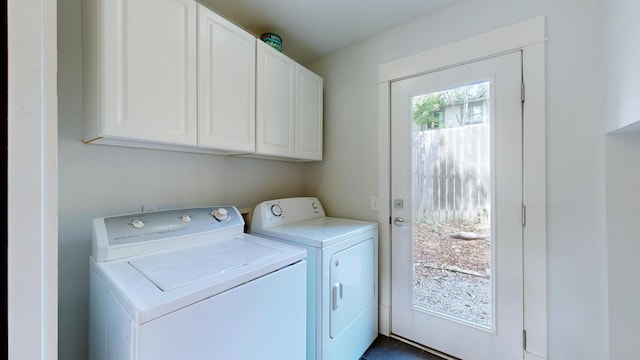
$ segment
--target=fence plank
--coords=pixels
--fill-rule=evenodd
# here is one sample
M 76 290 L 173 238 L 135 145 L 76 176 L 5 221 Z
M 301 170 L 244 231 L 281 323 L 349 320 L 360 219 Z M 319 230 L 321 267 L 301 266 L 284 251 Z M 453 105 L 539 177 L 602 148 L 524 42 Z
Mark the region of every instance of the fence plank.
M 490 151 L 489 124 L 477 124 L 453 128 L 435 129 L 415 132 L 413 151 L 413 186 L 414 221 L 482 220 L 486 221 L 490 212 Z

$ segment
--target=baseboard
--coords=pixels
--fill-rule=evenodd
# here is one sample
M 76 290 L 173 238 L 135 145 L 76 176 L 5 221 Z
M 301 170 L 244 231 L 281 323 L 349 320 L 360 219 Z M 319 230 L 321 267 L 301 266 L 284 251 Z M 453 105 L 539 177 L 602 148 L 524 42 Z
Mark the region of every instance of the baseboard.
M 547 358 L 543 356 L 538 355 L 524 351 L 524 360 L 546 360 Z
M 458 358 L 457 358 L 439 351 L 414 342 L 405 338 L 392 334 L 389 336 L 394 339 L 398 340 L 410 345 L 447 360 L 463 360 Z

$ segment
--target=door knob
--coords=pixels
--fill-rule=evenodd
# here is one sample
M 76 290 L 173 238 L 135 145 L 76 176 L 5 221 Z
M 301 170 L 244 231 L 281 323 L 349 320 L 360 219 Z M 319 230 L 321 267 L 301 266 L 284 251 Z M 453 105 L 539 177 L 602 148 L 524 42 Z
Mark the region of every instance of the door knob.
M 393 223 L 397 226 L 406 226 L 409 224 L 405 223 L 405 219 L 401 217 L 395 217 Z

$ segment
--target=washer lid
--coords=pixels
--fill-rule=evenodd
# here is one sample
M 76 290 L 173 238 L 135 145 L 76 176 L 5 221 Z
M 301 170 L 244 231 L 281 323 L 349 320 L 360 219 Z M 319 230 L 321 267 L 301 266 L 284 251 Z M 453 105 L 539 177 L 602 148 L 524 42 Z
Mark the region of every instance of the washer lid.
M 269 275 L 278 276 L 277 271 L 306 258 L 306 250 L 300 247 L 247 234 L 243 234 L 234 237 L 219 239 L 203 244 L 186 246 L 181 248 L 116 260 L 100 262 L 90 259 L 91 274 L 96 276 L 116 299 L 133 322 L 139 325 L 163 316 L 264 276 Z
M 278 256 L 282 251 L 267 247 L 256 243 L 244 241 L 233 238 L 227 238 L 205 246 L 196 246 L 142 256 L 129 261 L 129 264 L 142 274 L 150 281 L 163 291 L 169 291 L 208 277 L 221 274 L 233 269 L 238 269 L 250 265 L 259 260 L 263 261 L 271 257 Z
M 364 221 L 329 217 L 322 218 L 266 228 L 253 228 L 251 233 L 294 242 L 319 248 L 323 248 L 327 247 L 364 232 L 371 231 L 377 231 L 377 223 Z

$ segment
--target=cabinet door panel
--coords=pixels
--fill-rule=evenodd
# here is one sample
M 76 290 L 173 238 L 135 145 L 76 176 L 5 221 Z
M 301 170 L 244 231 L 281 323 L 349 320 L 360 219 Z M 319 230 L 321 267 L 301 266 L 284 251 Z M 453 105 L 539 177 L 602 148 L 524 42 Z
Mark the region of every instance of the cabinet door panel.
M 104 2 L 105 20 L 103 29 L 104 49 L 104 71 L 103 75 L 104 91 L 104 130 L 107 135 L 157 142 L 190 145 L 196 145 L 195 110 L 195 63 L 195 31 L 196 9 L 194 0 L 117 0 Z
M 295 156 L 298 159 L 313 160 L 322 160 L 323 122 L 323 79 L 301 66 L 297 64 L 297 92 L 296 125 Z
M 257 71 L 257 136 L 256 153 L 263 155 L 294 157 L 294 140 L 295 136 L 294 129 L 295 103 L 295 63 L 258 40 Z
M 199 4 L 198 9 L 198 129 L 198 146 L 228 151 L 255 152 L 255 37 Z

